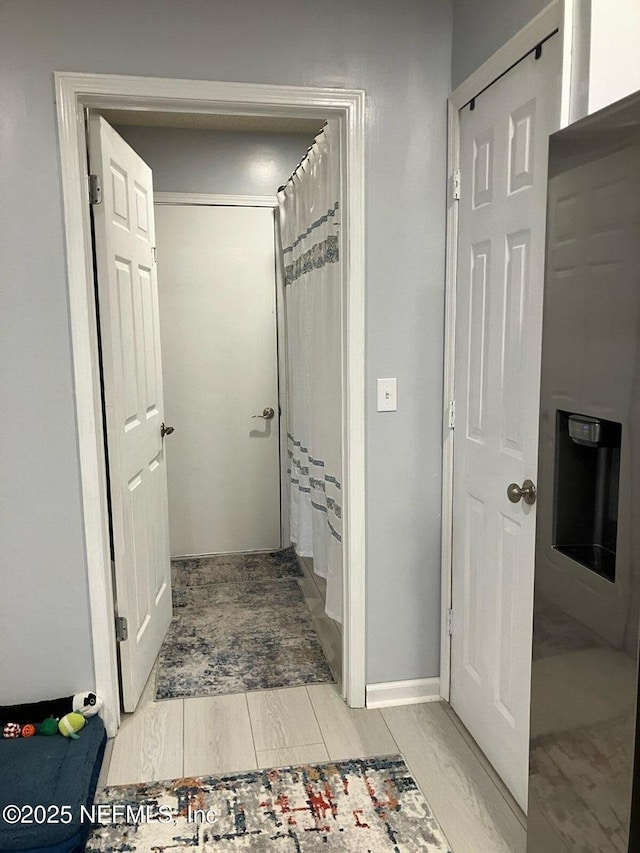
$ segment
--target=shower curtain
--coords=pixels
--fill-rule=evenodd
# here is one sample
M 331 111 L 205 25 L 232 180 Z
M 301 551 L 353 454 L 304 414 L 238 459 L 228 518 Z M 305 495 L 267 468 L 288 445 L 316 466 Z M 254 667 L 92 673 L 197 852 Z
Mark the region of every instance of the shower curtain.
M 278 195 L 280 224 L 283 253 L 288 376 L 288 462 L 291 539 L 299 555 L 313 558 L 314 572 L 327 579 L 326 613 L 338 622 L 342 622 L 342 503 L 341 458 L 342 409 L 341 302 L 342 280 L 340 257 L 340 166 L 337 122 L 328 122 L 299 167 Z

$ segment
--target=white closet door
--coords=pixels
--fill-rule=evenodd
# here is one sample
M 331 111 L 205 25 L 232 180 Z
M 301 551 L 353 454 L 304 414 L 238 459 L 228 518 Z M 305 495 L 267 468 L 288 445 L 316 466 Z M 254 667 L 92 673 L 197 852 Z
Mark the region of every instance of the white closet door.
M 163 345 L 166 418 L 176 430 L 171 440 L 168 468 L 171 554 L 175 556 L 279 549 L 281 543 L 278 366 L 277 356 L 274 211 L 268 208 L 180 205 L 156 205 L 161 331 Z M 253 417 L 270 408 L 274 413 L 272 418 Z
M 508 485 L 536 479 L 537 462 L 548 136 L 559 126 L 560 38 L 556 35 L 544 44 L 541 58 L 527 57 L 477 98 L 474 111 L 467 106 L 461 112 L 461 185 L 456 310 L 453 562 L 453 614 L 451 704 L 524 809 L 527 803 L 529 710 L 533 600 L 535 505 L 508 500 Z

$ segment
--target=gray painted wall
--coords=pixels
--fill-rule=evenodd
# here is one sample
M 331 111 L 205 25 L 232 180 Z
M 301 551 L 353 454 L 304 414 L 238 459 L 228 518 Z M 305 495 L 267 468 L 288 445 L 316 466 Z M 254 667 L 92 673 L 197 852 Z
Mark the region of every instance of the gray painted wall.
M 366 443 L 368 525 L 367 530 L 367 667 L 369 683 L 438 675 L 439 665 L 439 598 L 445 174 L 445 100 L 450 87 L 452 6 L 448 0 L 350 0 L 327 8 L 307 0 L 137 0 L 56 0 L 5 0 L 0 6 L 0 257 L 3 261 L 0 306 L 1 423 L 0 546 L 3 591 L 0 600 L 0 701 L 4 703 L 72 692 L 92 684 L 92 661 L 74 401 L 53 79 L 53 70 L 65 70 L 287 84 L 363 88 L 367 94 L 367 279 L 366 286 L 367 406 Z M 375 377 L 399 377 L 399 412 L 378 414 L 375 409 Z
M 454 89 L 545 7 L 551 0 L 453 0 L 452 88 Z
M 152 168 L 154 177 L 154 191 L 183 192 L 274 196 L 279 186 L 287 180 L 313 140 L 312 134 L 231 132 L 163 127 L 118 126 L 117 130 Z

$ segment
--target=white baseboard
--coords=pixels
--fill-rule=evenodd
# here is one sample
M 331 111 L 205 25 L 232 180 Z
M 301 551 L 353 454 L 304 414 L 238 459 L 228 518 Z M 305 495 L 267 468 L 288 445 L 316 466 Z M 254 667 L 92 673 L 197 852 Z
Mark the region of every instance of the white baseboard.
M 366 686 L 366 708 L 379 708 L 414 704 L 437 701 L 441 700 L 440 691 L 440 677 L 371 684 Z

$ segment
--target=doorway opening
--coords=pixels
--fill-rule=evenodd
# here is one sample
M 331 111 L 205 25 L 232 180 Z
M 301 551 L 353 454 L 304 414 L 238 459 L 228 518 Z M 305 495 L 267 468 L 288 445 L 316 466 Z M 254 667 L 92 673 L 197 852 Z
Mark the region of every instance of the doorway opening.
M 342 380 L 343 418 L 344 549 L 344 697 L 352 707 L 364 706 L 364 556 L 363 421 L 364 417 L 363 352 L 363 93 L 315 89 L 117 77 L 106 75 L 57 74 L 57 84 L 68 264 L 79 438 L 96 680 L 96 688 L 105 699 L 105 721 L 110 734 L 115 734 L 119 722 L 118 689 L 106 495 L 106 465 L 101 457 L 102 433 L 95 308 L 92 304 L 91 246 L 88 210 L 83 191 L 86 185 L 86 139 L 82 117 L 84 109 L 145 109 L 159 112 L 313 117 L 320 113 L 337 118 L 342 145 L 341 171 L 345 197 L 343 227 L 347 286 L 344 290 L 342 342 L 344 370 Z
M 90 170 L 102 179 L 102 193 L 92 205 L 112 526 L 117 619 L 129 629 L 119 645 L 123 711 L 135 711 L 149 676 L 157 699 L 196 698 L 336 681 L 341 677 L 339 576 L 326 556 L 330 521 L 340 509 L 338 458 L 324 460 L 323 446 L 339 444 L 340 410 L 328 425 L 317 416 L 339 404 L 340 350 L 329 346 L 339 333 L 342 277 L 337 263 L 315 264 L 284 288 L 275 194 L 258 203 L 258 195 L 289 181 L 299 187 L 327 134 L 322 118 L 302 120 L 298 134 L 289 118 L 285 134 L 273 118 L 266 133 L 260 121 L 235 131 L 192 128 L 182 115 L 177 129 L 166 124 L 177 117 L 134 113 L 129 124 L 110 124 L 104 111 L 88 117 Z M 251 190 L 249 198 L 171 193 L 156 196 L 169 185 L 191 191 L 197 188 Z M 311 497 L 310 482 L 316 483 L 307 515 L 323 509 L 327 521 L 301 530 L 295 510 Z M 328 384 L 315 417 L 299 418 L 306 389 Z M 302 476 L 311 460 L 300 458 L 306 445 L 323 458 L 321 480 Z M 339 185 L 324 185 L 330 175 L 317 174 L 309 189 L 336 197 L 330 208 L 338 207 Z M 166 593 L 173 600 L 173 617 L 163 637 L 153 623 L 166 624 L 158 605 Z M 320 227 L 315 227 L 296 250 L 302 255 L 318 246 Z M 167 561 L 157 544 L 168 540 L 172 574 L 168 578 L 155 564 Z M 305 382 L 300 383 L 301 362 L 313 365 Z M 340 235 L 336 216 L 323 230 Z M 286 440 L 293 433 L 305 437 L 298 448 Z M 336 145 L 326 151 L 339 164 Z M 135 433 L 151 431 L 141 445 Z M 313 557 L 312 567 L 295 557 Z M 303 341 L 293 341 L 302 324 Z M 313 580 L 326 580 L 325 593 Z M 313 355 L 321 345 L 321 363 Z

